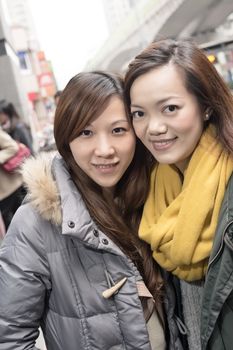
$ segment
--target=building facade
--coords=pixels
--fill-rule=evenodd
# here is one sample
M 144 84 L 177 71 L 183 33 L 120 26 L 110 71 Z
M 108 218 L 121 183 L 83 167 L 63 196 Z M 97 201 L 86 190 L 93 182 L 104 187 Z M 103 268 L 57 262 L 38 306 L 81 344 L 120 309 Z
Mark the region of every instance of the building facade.
M 111 32 L 109 37 L 101 48 L 86 65 L 85 70 L 95 69 L 99 69 L 115 71 L 124 71 L 127 67 L 129 61 L 139 53 L 142 49 L 155 40 L 162 38 L 168 37 L 177 39 L 182 38 L 191 38 L 198 44 L 207 47 L 212 41 L 222 43 L 233 39 L 230 15 L 233 11 L 233 1 L 225 0 L 165 0 L 125 1 L 128 3 L 123 7 L 121 1 L 106 1 L 106 16 L 109 23 L 118 23 L 113 26 L 115 29 Z M 231 63 L 231 53 L 228 49 L 227 55 L 221 53 L 218 59 L 218 66 L 232 84 Z M 222 26 L 228 27 L 222 30 Z M 117 10 L 119 14 L 117 17 Z
M 6 99 L 13 102 L 20 114 L 26 118 L 28 113 L 28 107 L 26 91 L 22 87 L 20 68 L 17 53 L 14 47 L 12 34 L 10 28 L 10 19 L 7 7 L 6 0 L 0 0 L 0 82 L 1 80 L 0 89 L 0 99 Z
M 0 0 L 1 9 L 0 14 L 0 22 L 2 46 L 7 48 L 6 53 L 0 56 L 0 76 L 1 82 L 4 81 L 0 88 L 0 99 L 6 99 L 13 102 L 20 114 L 30 126 L 34 137 L 44 124 L 50 118 L 50 103 L 56 91 L 56 84 L 52 69 L 51 63 L 46 60 L 45 52 L 41 51 L 33 21 L 28 0 Z

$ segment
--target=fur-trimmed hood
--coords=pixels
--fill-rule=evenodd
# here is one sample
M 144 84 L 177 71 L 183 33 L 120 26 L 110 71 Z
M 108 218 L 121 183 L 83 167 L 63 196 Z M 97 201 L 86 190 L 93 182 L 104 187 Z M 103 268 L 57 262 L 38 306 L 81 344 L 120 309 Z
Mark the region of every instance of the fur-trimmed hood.
M 22 173 L 25 186 L 28 192 L 27 199 L 40 215 L 46 220 L 50 221 L 56 225 L 61 225 L 62 221 L 61 201 L 57 184 L 52 173 L 52 162 L 54 157 L 47 153 L 45 154 L 41 154 L 35 158 L 33 156 L 24 162 L 21 173 Z
M 93 235 L 92 233 L 96 226 L 91 217 L 77 188 L 72 179 L 67 167 L 66 163 L 59 154 L 52 156 L 48 154 L 43 154 L 26 161 L 22 169 L 22 173 L 25 185 L 28 191 L 27 200 L 30 204 L 39 214 L 43 219 L 48 221 L 57 226 L 61 226 L 61 233 L 72 235 L 93 245 Z

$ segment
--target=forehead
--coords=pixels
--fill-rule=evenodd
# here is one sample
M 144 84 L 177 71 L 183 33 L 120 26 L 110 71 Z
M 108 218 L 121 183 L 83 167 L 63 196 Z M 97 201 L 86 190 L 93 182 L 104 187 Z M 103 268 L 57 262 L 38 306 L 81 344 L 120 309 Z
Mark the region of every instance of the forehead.
M 103 110 L 99 115 L 92 120 L 91 124 L 103 123 L 110 124 L 108 123 L 113 123 L 121 120 L 128 120 L 127 117 L 125 106 L 123 100 L 118 96 L 112 96 Z
M 145 98 L 149 96 L 153 93 L 157 99 L 164 98 L 172 94 L 173 95 L 184 95 L 188 93 L 185 82 L 185 77 L 183 71 L 175 65 L 169 62 L 169 64 L 153 69 L 146 73 L 138 77 L 133 83 L 130 91 L 131 101 L 133 104 L 134 99 Z

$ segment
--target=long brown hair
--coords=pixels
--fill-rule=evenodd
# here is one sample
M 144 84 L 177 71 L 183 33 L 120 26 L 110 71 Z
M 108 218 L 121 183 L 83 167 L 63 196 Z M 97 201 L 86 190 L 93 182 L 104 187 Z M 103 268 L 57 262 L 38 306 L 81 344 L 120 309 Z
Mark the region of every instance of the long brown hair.
M 155 42 L 150 45 L 137 56 L 130 64 L 125 76 L 125 97 L 128 108 L 130 107 L 130 90 L 133 83 L 138 77 L 153 69 L 166 65 L 170 62 L 176 66 L 184 77 L 186 87 L 190 93 L 196 96 L 202 111 L 209 109 L 211 114 L 209 122 L 216 126 L 217 133 L 219 140 L 228 152 L 233 153 L 233 97 L 230 90 L 211 62 L 208 59 L 203 51 L 192 41 L 184 40 L 163 39 Z
M 123 100 L 123 81 L 121 77 L 114 74 L 97 71 L 95 72 L 82 72 L 72 78 L 63 91 L 59 100 L 55 115 L 54 132 L 56 143 L 58 150 L 66 162 L 70 171 L 72 178 L 81 194 L 88 210 L 93 219 L 106 235 L 110 237 L 125 253 L 135 263 L 143 277 L 148 287 L 156 300 L 158 300 L 160 285 L 157 277 L 158 269 L 156 264 L 153 260 L 147 244 L 139 240 L 137 233 L 138 226 L 142 211 L 142 208 L 148 193 L 149 187 L 149 175 L 152 164 L 149 158 L 149 154 L 138 139 L 137 142 L 135 155 L 132 162 L 120 181 L 116 186 L 115 195 L 116 200 L 107 199 L 103 196 L 101 187 L 88 177 L 76 163 L 71 152 L 69 144 L 93 119 L 98 117 L 106 108 L 112 96 L 118 96 Z

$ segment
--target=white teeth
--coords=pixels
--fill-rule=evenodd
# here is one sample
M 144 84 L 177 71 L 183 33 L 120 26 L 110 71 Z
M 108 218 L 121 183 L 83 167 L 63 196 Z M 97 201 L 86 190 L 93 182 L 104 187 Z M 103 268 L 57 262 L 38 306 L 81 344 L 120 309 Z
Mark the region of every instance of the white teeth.
M 154 141 L 155 144 L 160 145 L 166 145 L 174 141 L 174 139 L 170 139 L 168 140 Z
M 107 169 L 112 167 L 116 164 L 107 164 L 105 165 L 94 165 L 98 168 L 103 169 Z
M 158 144 L 165 145 L 171 142 L 171 140 L 169 141 L 165 141 L 155 142 Z

